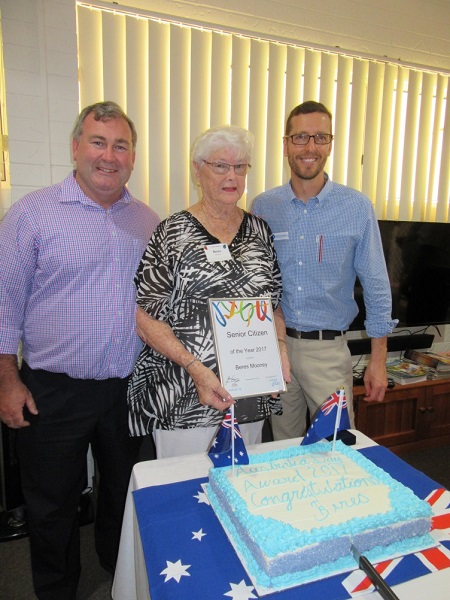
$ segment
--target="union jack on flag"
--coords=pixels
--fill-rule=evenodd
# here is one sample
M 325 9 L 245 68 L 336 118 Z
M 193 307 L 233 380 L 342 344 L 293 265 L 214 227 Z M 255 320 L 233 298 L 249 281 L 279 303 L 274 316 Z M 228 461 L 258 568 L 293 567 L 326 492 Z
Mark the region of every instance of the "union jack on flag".
M 320 410 L 327 416 L 334 408 L 338 406 L 339 400 L 339 389 L 337 391 L 330 395 L 328 399 L 322 405 Z M 342 408 L 347 408 L 346 397 L 344 392 Z
M 436 488 L 424 499 L 431 505 L 433 512 L 431 531 L 431 535 L 438 544 L 434 547 L 428 548 L 416 553 L 381 562 L 375 565 L 375 569 L 384 579 L 388 578 L 388 584 L 394 585 L 404 580 L 401 574 L 409 570 L 419 576 L 439 571 L 450 567 L 450 492 L 443 488 Z M 374 586 L 365 574 L 360 570 L 355 570 L 343 580 L 342 584 L 352 598 L 374 590 Z
M 232 416 L 230 412 L 228 412 L 225 416 L 221 426 L 227 429 L 231 429 L 232 425 Z M 234 431 L 233 435 L 236 437 L 242 438 L 242 435 L 239 428 L 236 418 L 234 418 Z

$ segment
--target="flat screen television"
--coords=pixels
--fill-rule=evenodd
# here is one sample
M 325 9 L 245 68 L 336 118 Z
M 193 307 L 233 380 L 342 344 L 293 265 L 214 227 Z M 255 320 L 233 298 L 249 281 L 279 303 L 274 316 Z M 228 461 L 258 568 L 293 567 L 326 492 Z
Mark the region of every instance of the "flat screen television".
M 400 320 L 397 327 L 407 327 L 446 324 L 450 323 L 450 223 L 415 222 L 380 220 L 379 225 L 391 287 L 393 307 L 392 316 Z M 354 294 L 359 307 L 359 313 L 350 326 L 350 330 L 364 330 L 365 313 L 362 286 L 357 279 Z

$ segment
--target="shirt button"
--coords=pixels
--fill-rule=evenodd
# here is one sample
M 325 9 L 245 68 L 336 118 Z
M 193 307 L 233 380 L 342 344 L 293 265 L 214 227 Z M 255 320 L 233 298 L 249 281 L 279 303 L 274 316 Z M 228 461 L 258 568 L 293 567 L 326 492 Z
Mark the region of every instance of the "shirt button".
M 308 213 L 307 212 L 307 209 L 304 209 L 304 214 Z
M 303 240 L 304 238 L 304 236 L 302 235 L 300 235 L 300 240 Z
M 298 286 L 298 290 L 301 291 L 302 289 L 302 287 L 300 286 Z
M 302 261 L 300 261 L 298 262 L 299 266 L 302 266 L 303 262 L 302 264 Z

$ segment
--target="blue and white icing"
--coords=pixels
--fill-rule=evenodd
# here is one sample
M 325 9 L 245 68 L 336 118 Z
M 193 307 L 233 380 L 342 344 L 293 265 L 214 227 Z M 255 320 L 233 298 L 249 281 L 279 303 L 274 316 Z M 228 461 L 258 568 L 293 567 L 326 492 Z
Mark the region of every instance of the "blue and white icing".
M 350 551 L 352 543 L 372 561 L 380 560 L 386 557 L 387 547 L 391 555 L 403 554 L 434 544 L 430 537 L 431 509 L 428 504 L 358 452 L 337 441 L 334 453 L 326 442 L 307 446 L 296 446 L 283 450 L 250 456 L 250 465 L 232 467 L 214 468 L 210 470 L 208 496 L 215 511 L 252 577 L 259 585 L 273 589 L 282 589 L 337 572 L 355 568 L 355 561 Z

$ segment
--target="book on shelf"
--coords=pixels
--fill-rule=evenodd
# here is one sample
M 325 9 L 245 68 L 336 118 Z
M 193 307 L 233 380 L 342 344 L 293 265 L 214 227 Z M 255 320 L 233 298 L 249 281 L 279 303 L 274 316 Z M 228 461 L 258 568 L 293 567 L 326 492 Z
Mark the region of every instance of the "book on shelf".
M 437 352 L 422 352 L 414 350 L 407 350 L 405 353 L 405 358 L 407 359 L 434 369 L 438 372 L 448 372 L 450 377 L 450 353 L 445 352 L 441 353 Z
M 449 379 L 450 379 L 450 371 L 439 371 L 432 369 L 431 368 L 430 373 L 428 379 L 432 380 Z
M 391 362 L 387 363 L 386 368 L 388 376 L 398 383 L 403 384 L 419 383 L 419 382 L 424 381 L 432 377 L 433 370 L 426 366 L 407 360 L 396 360 Z
M 450 371 L 450 353 L 445 352 L 441 353 L 437 352 L 430 352 L 427 354 L 438 362 L 435 368 L 438 371 Z

